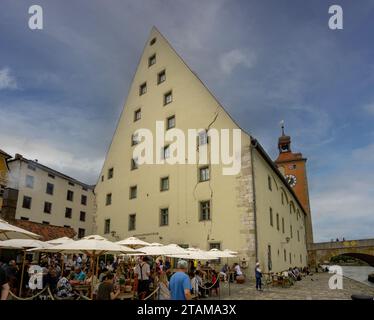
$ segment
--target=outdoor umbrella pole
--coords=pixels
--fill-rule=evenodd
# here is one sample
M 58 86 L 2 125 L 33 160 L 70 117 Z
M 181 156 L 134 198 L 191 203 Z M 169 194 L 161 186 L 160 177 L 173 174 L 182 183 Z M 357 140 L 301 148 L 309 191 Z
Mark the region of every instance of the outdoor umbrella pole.
M 19 291 L 19 296 L 21 297 L 22 292 L 22 288 L 24 275 L 24 271 L 26 256 L 26 249 L 24 249 L 23 261 L 22 264 L 21 277 Z

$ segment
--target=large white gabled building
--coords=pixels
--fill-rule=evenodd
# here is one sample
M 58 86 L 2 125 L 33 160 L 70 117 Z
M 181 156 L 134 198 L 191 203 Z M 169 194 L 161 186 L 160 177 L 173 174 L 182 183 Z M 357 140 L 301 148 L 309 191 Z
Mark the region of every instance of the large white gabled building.
M 280 271 L 296 265 L 307 266 L 307 253 L 306 232 L 309 219 L 295 193 L 282 174 L 257 141 L 247 133 L 241 130 L 241 169 L 236 175 L 222 175 L 223 164 L 138 164 L 132 155 L 139 141 L 134 141 L 134 133 L 139 129 L 146 128 L 156 135 L 156 121 L 163 121 L 166 131 L 175 128 L 180 129 L 187 134 L 188 129 L 241 129 L 234 121 L 208 89 L 175 51 L 159 31 L 153 28 L 147 41 L 128 93 L 127 98 L 95 189 L 97 208 L 96 232 L 114 240 L 136 235 L 149 242 L 175 243 L 181 245 L 209 249 L 214 247 L 238 251 L 240 263 L 248 274 L 252 274 L 255 262 L 260 260 L 264 270 Z M 209 149 L 211 142 L 208 138 L 202 143 L 196 149 L 197 155 L 204 146 Z M 158 151 L 154 145 L 154 155 Z

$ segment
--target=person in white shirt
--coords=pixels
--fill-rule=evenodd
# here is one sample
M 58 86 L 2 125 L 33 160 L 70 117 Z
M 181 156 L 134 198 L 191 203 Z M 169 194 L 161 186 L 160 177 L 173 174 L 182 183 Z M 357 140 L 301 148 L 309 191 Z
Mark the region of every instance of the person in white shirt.
M 243 275 L 243 274 L 240 267 L 238 263 L 235 263 L 234 266 L 235 277 Z
M 138 293 L 139 297 L 143 295 L 147 296 L 149 292 L 149 288 L 150 282 L 149 284 L 150 269 L 150 265 L 146 262 L 146 258 L 144 256 L 136 266 L 135 269 L 135 275 L 137 275 L 138 283 Z

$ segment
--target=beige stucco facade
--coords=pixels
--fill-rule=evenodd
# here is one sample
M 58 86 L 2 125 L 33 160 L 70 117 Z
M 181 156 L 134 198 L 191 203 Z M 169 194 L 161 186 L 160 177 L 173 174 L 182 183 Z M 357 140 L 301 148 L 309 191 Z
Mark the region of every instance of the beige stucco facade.
M 77 232 L 77 237 L 92 234 L 94 223 L 94 194 L 92 188 L 74 179 L 42 165 L 37 162 L 28 160 L 17 154 L 16 158 L 9 161 L 10 175 L 8 187 L 18 190 L 18 196 L 16 209 L 14 218 L 26 220 L 58 226 L 64 226 L 73 228 Z M 68 190 L 72 192 L 72 200 L 68 200 L 67 196 Z M 29 203 L 24 203 L 25 196 L 31 199 Z M 49 190 L 49 194 L 47 191 L 47 184 L 54 185 Z M 66 208 L 71 209 L 71 214 L 66 214 Z M 50 203 L 49 208 L 44 207 L 46 202 Z
M 219 245 L 221 249 L 231 249 L 239 252 L 238 259 L 248 274 L 252 275 L 252 268 L 257 258 L 264 264 L 264 253 L 269 242 L 273 247 L 273 271 L 279 271 L 295 263 L 283 262 L 276 254 L 277 247 L 282 248 L 281 243 L 285 237 L 269 228 L 269 215 L 266 209 L 273 204 L 275 212 L 281 212 L 289 222 L 296 215 L 286 216 L 286 204 L 283 208 L 275 199 L 280 199 L 280 189 L 285 182 L 279 178 L 277 193 L 267 194 L 263 188 L 269 174 L 276 176 L 274 167 L 267 166 L 257 154 L 247 133 L 241 131 L 241 171 L 235 175 L 222 175 L 222 164 L 210 164 L 210 180 L 199 183 L 199 164 L 145 164 L 132 171 L 131 162 L 133 156 L 132 135 L 137 129 L 148 128 L 155 136 L 155 121 L 167 121 L 168 117 L 175 116 L 175 126 L 187 133 L 187 129 L 240 129 L 211 93 L 178 55 L 163 36 L 154 27 L 146 44 L 130 88 L 127 99 L 95 189 L 97 208 L 96 233 L 101 234 L 112 240 L 118 240 L 130 236 L 136 236 L 150 242 L 175 243 L 205 249 Z M 285 247 L 294 254 L 303 256 L 302 262 L 296 265 L 305 265 L 306 250 L 305 241 L 297 242 L 295 235 Z M 210 219 L 201 221 L 200 206 L 202 201 L 210 201 Z M 160 225 L 161 209 L 168 209 L 168 225 Z M 160 191 L 160 179 L 164 177 L 169 177 L 169 187 L 167 191 Z M 164 95 L 172 91 L 172 102 L 164 105 Z M 158 84 L 158 74 L 165 70 L 166 80 Z M 135 230 L 130 230 L 130 215 L 135 215 Z M 140 96 L 140 86 L 146 82 L 147 86 L 146 92 Z M 136 186 L 136 197 L 130 198 L 130 188 Z M 156 59 L 155 64 L 149 65 L 149 60 L 155 53 Z M 301 218 L 295 225 L 295 232 L 302 222 Z M 141 113 L 140 119 L 134 115 L 139 108 Z M 292 200 L 293 195 L 288 194 L 288 201 Z M 151 45 L 153 39 L 157 40 Z

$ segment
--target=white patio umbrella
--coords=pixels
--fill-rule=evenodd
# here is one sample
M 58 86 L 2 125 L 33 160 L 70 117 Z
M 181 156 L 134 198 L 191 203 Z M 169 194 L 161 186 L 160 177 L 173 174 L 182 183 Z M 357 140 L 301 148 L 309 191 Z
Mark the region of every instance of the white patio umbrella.
M 149 243 L 139 239 L 135 237 L 130 237 L 123 240 L 116 242 L 117 244 L 122 245 L 128 246 L 130 247 L 134 247 L 141 246 L 139 247 L 148 246 L 150 245 Z
M 40 236 L 36 234 L 26 230 L 13 225 L 2 219 L 0 219 L 0 240 L 15 239 L 23 239 L 21 238 L 30 239 L 36 239 L 40 238 Z
M 232 254 L 228 251 L 222 251 L 218 249 L 214 248 L 208 251 L 212 256 L 219 258 L 230 258 L 237 257 L 233 254 Z
M 21 278 L 19 292 L 20 297 L 22 293 L 22 287 L 24 274 L 24 270 L 26 257 L 26 250 L 30 248 L 36 248 L 41 250 L 42 251 L 51 247 L 53 247 L 52 245 L 42 241 L 33 239 L 8 239 L 10 240 L 0 241 L 0 248 L 7 249 L 21 249 L 24 251 L 23 258 L 21 273 Z
M 222 251 L 227 252 L 233 255 L 235 255 L 239 253 L 237 251 L 233 251 L 228 249 L 226 249 Z
M 133 253 L 137 253 L 142 252 L 128 247 L 122 245 L 122 246 L 108 240 L 103 237 L 96 235 L 92 235 L 83 238 L 80 240 L 69 242 L 59 245 L 54 246 L 43 251 L 49 252 L 72 253 L 82 253 L 91 256 L 91 270 L 93 270 L 94 260 L 101 255 L 109 253 L 116 253 L 120 254 Z M 93 294 L 93 285 L 94 281 L 92 281 L 91 298 Z M 30 250 L 31 251 L 39 251 L 38 249 Z M 96 277 L 98 271 L 96 267 Z
M 175 258 L 180 258 L 190 260 L 215 260 L 219 258 L 212 255 L 212 254 L 207 251 L 206 251 L 199 249 L 193 248 L 189 248 L 185 250 L 189 253 L 187 254 L 177 254 L 172 256 Z
M 175 244 L 171 244 L 167 245 L 154 245 L 142 247 L 137 250 L 141 251 L 145 253 L 142 255 L 155 256 L 172 256 L 178 254 L 188 255 L 188 253 L 186 250 Z
M 60 238 L 59 238 L 47 241 L 45 242 L 53 245 L 58 245 L 70 242 L 72 242 L 75 240 L 67 237 L 62 237 Z

